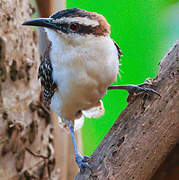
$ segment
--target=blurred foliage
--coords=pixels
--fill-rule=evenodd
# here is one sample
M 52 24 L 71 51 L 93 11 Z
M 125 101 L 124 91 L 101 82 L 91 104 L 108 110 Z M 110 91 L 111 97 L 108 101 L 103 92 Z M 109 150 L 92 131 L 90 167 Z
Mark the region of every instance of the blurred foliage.
M 170 9 L 175 2 L 174 0 L 150 0 L 146 1 L 140 0 L 133 1 L 129 0 L 112 0 L 108 1 L 98 0 L 99 1 L 91 0 L 67 0 L 67 8 L 76 7 L 103 14 L 111 25 L 111 36 L 120 46 L 124 55 L 122 58 L 120 69 L 120 76 L 115 84 L 136 84 L 144 82 L 146 78 L 151 77 L 152 79 L 156 75 L 158 68 L 158 63 L 173 43 L 177 40 L 179 33 L 179 26 L 176 25 L 178 16 L 172 15 L 171 14 L 178 9 L 173 5 L 173 9 Z M 127 92 L 123 91 L 113 90 L 114 91 L 109 91 L 103 99 L 104 104 L 106 111 L 104 116 L 98 119 L 89 119 L 85 121 L 85 124 L 82 130 L 82 134 L 84 147 L 84 153 L 90 155 L 94 150 L 111 127 L 112 125 L 126 105 Z

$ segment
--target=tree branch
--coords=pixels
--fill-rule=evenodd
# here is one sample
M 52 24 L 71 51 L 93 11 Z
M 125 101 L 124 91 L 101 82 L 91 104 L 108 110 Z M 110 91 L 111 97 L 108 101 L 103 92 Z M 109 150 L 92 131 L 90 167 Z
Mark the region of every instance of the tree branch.
M 162 60 L 159 65 L 159 71 L 155 79 L 153 79 L 153 88 L 161 94 L 161 98 L 155 95 L 149 96 L 146 94 L 142 94 L 133 98 L 121 114 L 93 154 L 89 163 L 91 167 L 91 172 L 87 168 L 84 172 L 80 172 L 75 178 L 77 180 L 109 180 L 149 180 L 169 153 L 179 140 L 179 62 L 179 40 L 177 42 Z

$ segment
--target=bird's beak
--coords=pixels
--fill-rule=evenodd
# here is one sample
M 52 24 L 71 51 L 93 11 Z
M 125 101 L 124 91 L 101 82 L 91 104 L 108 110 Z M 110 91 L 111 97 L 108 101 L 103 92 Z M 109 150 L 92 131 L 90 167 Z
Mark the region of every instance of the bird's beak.
M 30 20 L 23 23 L 22 25 L 35 26 L 46 27 L 51 28 L 55 28 L 56 29 L 57 28 L 55 23 L 53 23 L 53 19 L 51 18 L 39 18 L 31 20 Z

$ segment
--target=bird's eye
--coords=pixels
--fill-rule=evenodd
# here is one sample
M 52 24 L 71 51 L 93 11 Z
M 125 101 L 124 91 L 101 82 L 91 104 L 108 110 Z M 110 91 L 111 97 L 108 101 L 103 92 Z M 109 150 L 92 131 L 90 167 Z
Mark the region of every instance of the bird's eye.
M 74 23 L 70 25 L 70 29 L 74 31 L 77 31 L 79 28 L 79 24 L 76 24 Z

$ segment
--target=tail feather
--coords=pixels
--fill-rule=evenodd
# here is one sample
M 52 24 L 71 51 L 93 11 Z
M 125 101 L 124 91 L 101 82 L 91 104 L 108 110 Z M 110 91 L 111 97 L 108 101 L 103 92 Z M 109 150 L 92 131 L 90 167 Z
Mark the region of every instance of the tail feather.
M 103 103 L 101 99 L 98 104 L 95 106 L 89 109 L 85 110 L 82 111 L 83 115 L 88 118 L 97 118 L 104 115 L 105 110 L 103 104 Z
M 98 104 L 95 106 L 89 109 L 85 110 L 82 111 L 82 115 L 78 118 L 74 120 L 74 129 L 75 131 L 80 129 L 80 127 L 81 129 L 84 123 L 84 116 L 88 118 L 97 118 L 103 115 L 104 115 L 105 110 L 104 109 L 103 102 L 100 100 Z M 59 117 L 58 116 L 59 126 L 62 128 L 68 131 L 69 132 L 67 124 L 66 125 L 64 121 L 63 123 L 63 120 Z

